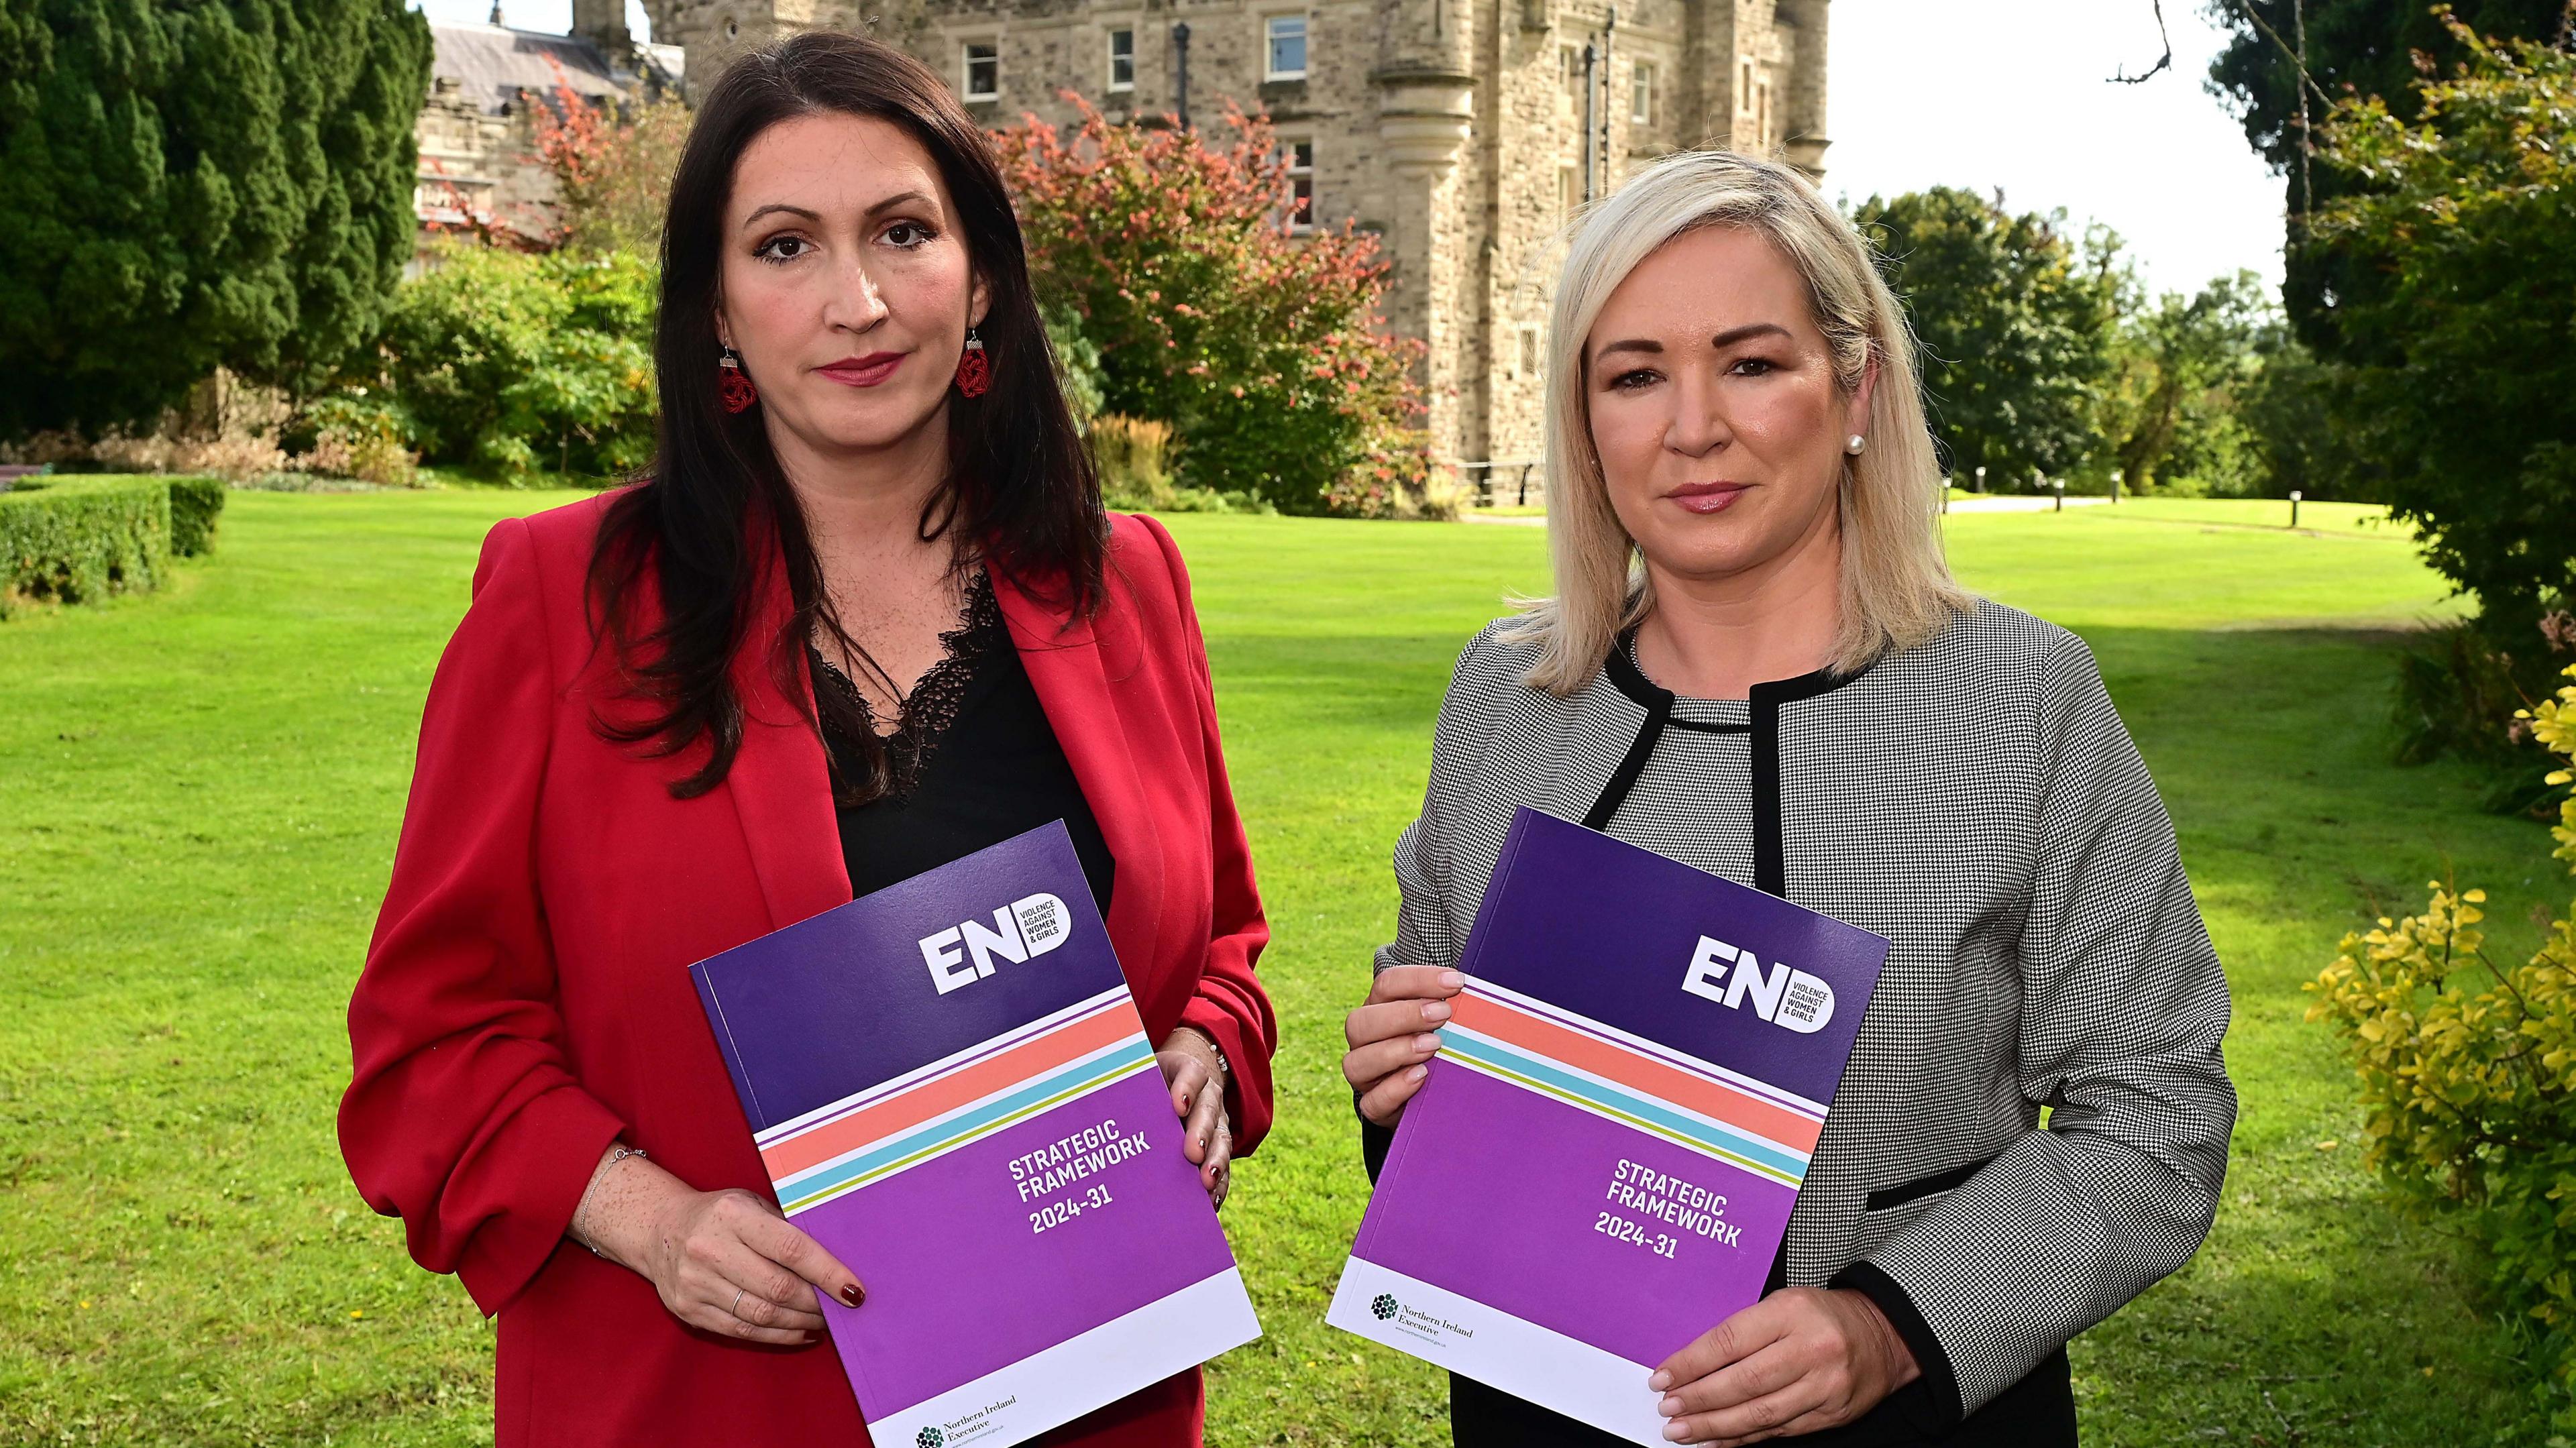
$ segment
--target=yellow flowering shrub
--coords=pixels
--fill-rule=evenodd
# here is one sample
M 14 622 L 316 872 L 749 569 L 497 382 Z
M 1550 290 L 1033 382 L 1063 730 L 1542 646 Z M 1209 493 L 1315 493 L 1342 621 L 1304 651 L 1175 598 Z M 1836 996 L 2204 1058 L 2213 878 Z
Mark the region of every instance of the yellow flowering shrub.
M 2435 881 L 2425 911 L 2345 938 L 2333 964 L 2309 983 L 2308 1020 L 2330 1020 L 2343 1034 L 2360 1078 L 2370 1165 L 2400 1191 L 2471 1210 L 2495 1256 L 2496 1284 L 2541 1333 L 2558 1423 L 2576 1428 L 2576 906 L 2556 923 L 2531 960 L 2508 969 L 2487 956 L 2482 930 L 2484 889 L 2455 889 Z M 2551 753 L 2576 764 L 2576 682 L 2520 716 Z M 2558 805 L 2558 857 L 2576 869 L 2576 795 Z M 2567 783 L 2576 770 L 2561 767 L 2549 783 Z
M 2555 922 L 2543 946 L 2528 961 L 2508 968 L 2488 956 L 2479 924 L 2486 892 L 2434 884 L 2424 912 L 2344 937 L 2336 960 L 2305 988 L 2315 994 L 2308 1019 L 2332 1021 L 2343 1033 L 2363 1085 L 2368 1162 L 2400 1191 L 2470 1210 L 2492 1249 L 2499 1288 L 2541 1333 L 2560 1426 L 2576 1426 L 2576 907 Z M 2518 718 L 2560 759 L 2576 764 L 2576 683 Z M 2576 868 L 2576 795 L 2560 806 L 2555 856 Z M 2565 785 L 2576 771 L 2562 766 L 2549 781 Z

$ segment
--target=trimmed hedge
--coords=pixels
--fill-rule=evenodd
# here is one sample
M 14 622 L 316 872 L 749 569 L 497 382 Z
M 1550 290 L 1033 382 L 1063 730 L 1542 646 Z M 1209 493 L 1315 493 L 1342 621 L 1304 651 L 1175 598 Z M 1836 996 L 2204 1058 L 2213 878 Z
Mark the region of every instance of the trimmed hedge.
M 111 593 L 155 588 L 169 557 L 171 497 L 166 483 L 156 479 L 121 479 L 102 483 L 64 484 L 0 494 L 0 617 L 7 617 L 25 602 L 50 598 L 68 603 L 92 601 Z
M 202 556 L 212 551 L 217 524 L 227 498 L 227 486 L 220 478 L 191 476 L 167 478 L 170 497 L 170 551 L 177 556 Z
M 0 620 L 28 602 L 49 599 L 67 603 L 90 602 L 114 592 L 145 591 L 159 586 L 171 557 L 209 553 L 227 492 L 221 479 L 139 475 L 25 477 L 0 496 Z

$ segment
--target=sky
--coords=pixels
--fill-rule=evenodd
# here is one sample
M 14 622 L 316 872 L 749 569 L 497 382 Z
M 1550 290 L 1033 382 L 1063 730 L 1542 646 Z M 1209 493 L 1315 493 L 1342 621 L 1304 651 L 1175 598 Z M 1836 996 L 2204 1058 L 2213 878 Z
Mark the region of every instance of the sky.
M 2199 0 L 2162 0 L 2174 54 L 2173 68 L 2137 86 L 2106 83 L 2117 72 L 2138 75 L 2162 54 L 2151 0 L 1832 0 L 1825 191 L 1855 200 L 1943 184 L 1988 191 L 2000 185 L 2013 211 L 2066 209 L 2073 221 L 2100 220 L 2119 233 L 2151 289 L 2186 292 L 2242 267 L 2279 282 L 2285 187 L 2247 142 L 2234 114 L 2204 86 L 2209 65 L 2226 38 L 2199 14 Z
M 2243 267 L 2279 281 L 2284 186 L 2251 149 L 2226 105 L 2204 88 L 2208 65 L 2225 37 L 2200 15 L 2200 0 L 2162 0 L 2174 50 L 2174 67 L 2137 86 L 2106 83 L 2117 71 L 2139 74 L 2162 54 L 2151 0 L 1833 0 L 1825 192 L 1854 200 L 1944 184 L 1990 192 L 1999 185 L 2015 211 L 2065 209 L 2075 224 L 2098 219 L 2117 230 L 2151 289 L 2189 291 Z M 570 0 L 503 0 L 506 22 L 521 28 L 563 31 L 569 24 Z M 490 13 L 490 0 L 417 0 L 434 21 L 481 22 Z M 640 4 L 629 0 L 629 24 L 640 35 L 648 29 Z

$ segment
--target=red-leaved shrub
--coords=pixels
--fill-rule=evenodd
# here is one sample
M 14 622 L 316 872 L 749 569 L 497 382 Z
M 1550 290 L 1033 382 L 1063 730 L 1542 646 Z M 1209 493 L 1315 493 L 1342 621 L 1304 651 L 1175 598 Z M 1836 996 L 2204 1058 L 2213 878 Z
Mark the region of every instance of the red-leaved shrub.
M 1416 341 L 1384 334 L 1382 311 L 1388 272 L 1376 238 L 1345 224 L 1291 231 L 1286 163 L 1268 119 L 1229 110 L 1220 139 L 1171 126 L 1112 123 L 1074 95 L 1081 123 L 1068 135 L 1032 116 L 998 134 L 998 152 L 1016 198 L 1040 295 L 1073 307 L 1100 354 L 1105 410 L 1170 423 L 1180 435 L 1177 469 L 1187 486 L 1256 493 L 1286 512 L 1392 512 L 1399 479 L 1423 476 Z

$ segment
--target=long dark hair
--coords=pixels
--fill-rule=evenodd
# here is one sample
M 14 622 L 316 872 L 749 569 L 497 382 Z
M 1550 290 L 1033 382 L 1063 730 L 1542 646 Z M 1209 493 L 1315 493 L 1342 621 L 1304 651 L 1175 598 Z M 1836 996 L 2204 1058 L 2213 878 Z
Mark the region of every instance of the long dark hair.
M 625 682 L 643 712 L 597 723 L 602 735 L 664 758 L 708 744 L 698 768 L 668 786 L 675 798 L 702 795 L 724 779 L 743 739 L 743 710 L 730 671 L 745 649 L 761 649 L 787 697 L 803 700 L 803 642 L 817 622 L 837 633 L 801 509 L 770 447 L 757 409 L 733 416 L 719 407 L 716 321 L 723 223 L 738 158 L 771 125 L 820 112 L 879 118 L 903 128 L 937 163 L 974 271 L 987 287 L 988 311 L 978 327 L 992 368 L 989 392 L 974 400 L 952 392 L 948 405 L 948 473 L 918 520 L 923 539 L 950 538 L 964 567 L 990 562 L 1015 584 L 1084 614 L 1100 599 L 1106 533 L 1096 476 L 1059 386 L 1029 276 L 1022 234 L 988 140 L 933 70 L 874 38 L 818 30 L 739 56 L 706 93 L 673 179 L 663 235 L 657 354 L 660 440 L 652 471 L 608 504 L 588 572 L 595 627 L 613 643 Z M 858 778 L 835 775 L 835 794 L 846 804 L 884 793 L 889 772 L 884 748 L 851 703 L 823 690 L 815 703 L 849 740 Z M 795 614 L 774 638 L 751 637 L 772 557 L 783 563 Z M 638 591 L 648 577 L 660 587 L 660 620 L 639 634 Z

